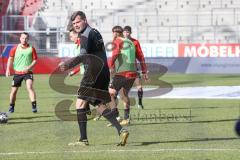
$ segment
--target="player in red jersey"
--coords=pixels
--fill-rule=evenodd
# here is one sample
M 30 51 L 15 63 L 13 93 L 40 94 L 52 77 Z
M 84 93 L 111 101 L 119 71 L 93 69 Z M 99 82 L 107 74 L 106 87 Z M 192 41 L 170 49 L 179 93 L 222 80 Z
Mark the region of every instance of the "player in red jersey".
M 123 30 L 124 30 L 123 33 L 124 37 L 129 39 L 134 43 L 136 51 L 137 56 L 138 54 L 139 59 L 138 59 L 140 63 L 142 69 L 142 73 L 143 79 L 147 80 L 148 78 L 147 73 L 146 75 L 147 71 L 147 67 L 145 63 L 145 59 L 139 42 L 138 40 L 131 37 L 131 32 L 132 34 L 131 27 L 129 26 L 125 26 Z M 144 107 L 142 103 L 143 94 L 142 81 L 141 73 L 139 72 L 138 71 L 138 75 L 135 81 L 136 87 L 137 85 L 138 95 L 138 108 L 139 108 L 143 109 Z
M 10 54 L 8 60 L 6 72 L 6 77 L 10 77 L 10 69 L 13 65 L 13 68 L 15 73 L 13 77 L 12 86 L 10 96 L 10 103 L 9 112 L 12 113 L 14 112 L 16 97 L 18 89 L 21 85 L 22 81 L 25 80 L 28 93 L 29 93 L 29 97 L 32 103 L 32 112 L 35 113 L 37 112 L 36 98 L 36 94 L 33 88 L 33 74 L 32 70 L 34 67 L 36 63 L 37 59 L 37 54 L 35 48 L 28 44 L 29 37 L 29 33 L 23 32 L 20 36 L 20 44 L 19 44 L 15 47 L 11 49 Z
M 136 64 L 136 60 L 140 61 L 142 70 L 143 76 L 144 79 L 148 79 L 148 78 L 145 61 L 142 52 L 136 52 L 136 50 L 135 46 L 136 46 L 132 40 L 123 37 L 123 31 L 122 27 L 118 26 L 114 26 L 112 30 L 114 39 L 113 42 L 113 47 L 112 56 L 111 60 L 109 64 L 109 67 L 112 73 L 114 72 L 114 76 L 111 84 L 109 90 L 112 96 L 112 101 L 114 101 L 114 97 L 116 93 L 120 91 L 120 93 L 122 100 L 123 100 L 125 109 L 124 110 L 124 118 L 121 122 L 120 124 L 123 125 L 128 125 L 130 122 L 130 101 L 128 95 L 129 92 L 137 76 Z

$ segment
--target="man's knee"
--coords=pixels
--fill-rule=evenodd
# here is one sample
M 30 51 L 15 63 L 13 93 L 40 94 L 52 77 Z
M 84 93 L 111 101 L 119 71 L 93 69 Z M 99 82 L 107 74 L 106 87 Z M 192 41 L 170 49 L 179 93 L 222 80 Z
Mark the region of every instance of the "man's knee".
M 27 86 L 28 93 L 29 92 L 34 92 L 34 90 L 32 86 Z
M 12 95 L 16 95 L 18 90 L 17 88 L 12 88 L 11 92 L 9 93 Z
M 77 99 L 76 105 L 76 109 L 81 109 L 86 108 L 88 102 L 85 100 L 81 99 Z

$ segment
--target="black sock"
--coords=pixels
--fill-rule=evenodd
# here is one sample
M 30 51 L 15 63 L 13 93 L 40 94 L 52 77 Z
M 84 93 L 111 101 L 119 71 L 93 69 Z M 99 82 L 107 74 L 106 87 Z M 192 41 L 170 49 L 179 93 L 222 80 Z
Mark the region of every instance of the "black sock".
M 119 115 L 119 112 L 118 108 L 112 108 L 111 111 L 115 116 L 116 117 L 120 116 Z
M 117 129 L 119 136 L 120 134 L 120 130 L 121 132 L 122 127 L 117 120 L 115 115 L 114 112 L 113 112 L 109 109 L 107 108 L 103 111 L 102 115 Z
M 77 118 L 80 131 L 80 140 L 84 140 L 87 139 L 87 121 L 86 110 L 85 108 L 83 109 L 77 109 Z
M 141 105 L 142 105 L 142 101 L 143 93 L 143 89 L 141 88 L 139 89 L 138 90 L 138 104 Z
M 33 101 L 32 104 L 32 108 L 36 108 L 36 101 Z
M 89 115 L 91 115 L 91 112 L 89 103 L 87 103 L 86 108 L 86 113 Z
M 10 106 L 12 108 L 16 107 L 15 106 L 15 104 L 14 103 L 10 103 L 9 107 Z
M 131 108 L 126 108 L 128 109 L 124 109 L 124 117 L 125 121 L 127 119 L 129 119 L 130 109 Z

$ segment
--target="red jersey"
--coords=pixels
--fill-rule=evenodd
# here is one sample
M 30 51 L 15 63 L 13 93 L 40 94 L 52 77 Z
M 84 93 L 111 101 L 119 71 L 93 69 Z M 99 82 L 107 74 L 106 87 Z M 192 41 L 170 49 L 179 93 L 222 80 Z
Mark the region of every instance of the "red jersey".
M 9 57 L 15 58 L 14 59 L 14 69 L 16 74 L 25 74 L 27 73 L 23 71 L 25 66 L 26 65 L 30 65 L 30 63 L 33 63 L 31 62 L 37 59 L 37 54 L 35 48 L 31 46 L 28 44 L 23 46 L 21 45 L 19 45 L 12 48 L 10 52 Z M 31 58 L 30 60 L 28 56 L 32 57 Z M 22 57 L 22 54 L 26 56 Z M 16 58 L 17 60 L 16 64 L 15 65 Z M 21 47 L 20 48 L 20 49 L 17 48 Z M 30 47 L 32 48 L 29 48 Z M 29 50 L 31 51 L 28 51 Z
M 134 43 L 135 47 L 136 61 L 137 59 L 140 63 L 142 71 L 142 73 L 146 73 L 147 72 L 147 68 L 145 63 L 145 59 L 139 42 L 138 40 L 131 38 L 130 40 Z M 121 38 L 118 38 L 113 41 L 113 46 L 112 57 L 109 62 L 109 66 L 110 68 L 114 68 L 114 63 L 121 51 L 122 48 L 123 50 L 123 40 Z M 124 71 L 126 72 L 121 72 L 116 74 L 119 75 L 123 76 L 127 78 L 136 78 L 137 76 L 137 72 L 128 71 Z M 137 65 L 137 63 L 135 60 L 135 65 Z
M 139 62 L 140 62 L 142 73 L 147 73 L 147 67 L 145 61 L 144 55 L 141 48 L 139 41 L 131 37 L 130 40 L 134 43 L 136 51 L 136 57 Z

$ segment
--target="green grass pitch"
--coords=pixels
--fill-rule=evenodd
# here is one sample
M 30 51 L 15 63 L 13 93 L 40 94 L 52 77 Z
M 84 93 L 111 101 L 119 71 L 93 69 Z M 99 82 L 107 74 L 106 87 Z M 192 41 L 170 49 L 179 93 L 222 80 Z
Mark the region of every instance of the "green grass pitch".
M 240 155 L 240 142 L 239 138 L 234 131 L 234 126 L 239 116 L 239 109 L 240 105 L 239 100 L 173 99 L 144 99 L 145 110 L 139 110 L 136 106 L 132 106 L 131 114 L 132 120 L 131 125 L 127 127 L 130 132 L 128 143 L 125 147 L 117 147 L 118 137 L 114 128 L 107 127 L 107 121 L 103 118 L 98 121 L 88 120 L 88 136 L 90 145 L 86 147 L 78 146 L 70 147 L 66 144 L 75 141 L 79 138 L 79 131 L 76 121 L 63 121 L 56 116 L 55 109 L 57 103 L 64 99 L 73 101 L 71 108 L 72 114 L 75 114 L 74 107 L 75 97 L 72 95 L 59 93 L 51 89 L 49 85 L 49 75 L 35 75 L 34 87 L 37 93 L 37 100 L 39 112 L 36 114 L 31 113 L 31 105 L 25 88 L 25 84 L 22 85 L 17 96 L 15 111 L 11 116 L 8 124 L 0 124 L 0 160 L 15 159 L 57 159 L 112 159 L 116 160 L 121 159 L 128 160 L 126 159 L 187 160 L 223 160 L 238 159 Z M 158 84 L 163 84 L 158 80 L 169 82 L 173 87 L 196 86 L 230 86 L 239 85 L 239 75 L 209 75 L 191 74 L 187 75 L 181 74 L 166 74 L 160 78 L 156 75 L 151 75 L 151 83 Z M 7 78 L 0 76 L 0 111 L 8 111 L 8 106 L 11 78 Z M 66 84 L 78 85 L 79 81 L 79 75 L 66 80 Z M 119 106 L 122 115 L 122 102 Z

